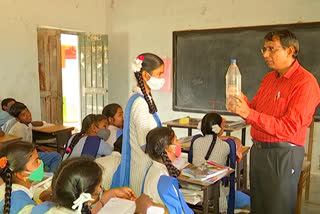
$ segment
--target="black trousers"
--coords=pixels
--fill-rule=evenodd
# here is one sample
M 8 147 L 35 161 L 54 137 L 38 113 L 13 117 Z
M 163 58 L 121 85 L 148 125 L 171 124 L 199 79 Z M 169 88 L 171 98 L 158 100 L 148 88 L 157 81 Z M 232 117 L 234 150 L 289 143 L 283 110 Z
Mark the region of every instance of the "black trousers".
M 281 148 L 259 148 L 253 145 L 250 154 L 250 185 L 251 207 L 251 214 L 294 214 L 295 212 L 297 197 L 297 189 L 302 167 L 302 163 L 304 158 L 304 147 L 297 146 Z

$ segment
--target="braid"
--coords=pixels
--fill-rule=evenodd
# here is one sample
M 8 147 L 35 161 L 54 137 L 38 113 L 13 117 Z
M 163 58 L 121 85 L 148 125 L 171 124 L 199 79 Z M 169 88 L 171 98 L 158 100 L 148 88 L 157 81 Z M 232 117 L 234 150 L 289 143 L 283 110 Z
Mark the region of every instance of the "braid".
M 180 174 L 180 170 L 178 169 L 173 165 L 171 161 L 167 155 L 167 154 L 165 151 L 161 153 L 161 157 L 166 167 L 169 172 L 169 175 L 173 177 L 178 177 Z
M 138 85 L 140 88 L 148 105 L 149 109 L 149 113 L 152 114 L 156 112 L 157 110 L 154 104 L 153 100 L 153 98 L 151 102 L 150 99 L 146 92 L 142 77 L 142 73 L 140 72 L 136 72 L 134 73 L 138 83 Z
M 85 203 L 84 202 L 81 210 L 81 214 L 92 214 L 92 213 L 88 206 L 86 202 Z
M 149 95 L 151 96 L 151 100 L 154 108 L 156 113 L 158 111 L 155 103 L 152 96 L 151 91 Z
M 5 171 L 3 176 L 6 187 L 5 185 L 5 201 L 3 213 L 5 214 L 9 214 L 10 212 L 11 195 L 12 187 L 12 174 L 11 170 L 6 167 L 7 169 Z
M 205 157 L 205 160 L 208 160 L 211 154 L 216 142 L 217 138 L 217 134 L 213 133 L 215 134 L 212 134 L 213 138 L 209 148 Z
M 76 134 L 75 135 L 71 141 L 70 145 L 67 147 L 65 152 L 66 152 L 67 155 L 68 153 L 67 159 L 69 158 L 72 153 L 73 150 L 76 145 L 82 137 L 83 137 L 84 133 L 83 134 L 81 130 L 81 132 Z

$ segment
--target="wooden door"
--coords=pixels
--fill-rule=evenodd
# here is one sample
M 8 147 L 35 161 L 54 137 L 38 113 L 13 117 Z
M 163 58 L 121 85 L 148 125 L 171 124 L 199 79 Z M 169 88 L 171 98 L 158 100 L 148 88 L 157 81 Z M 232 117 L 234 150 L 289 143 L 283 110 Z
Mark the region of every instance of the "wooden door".
M 59 125 L 63 124 L 63 116 L 62 108 L 63 110 L 62 95 L 62 81 L 61 58 L 61 52 L 60 31 L 52 29 L 38 29 L 38 63 L 39 79 L 40 91 L 41 113 L 41 120 Z
M 92 113 L 95 114 L 101 114 L 104 106 L 108 103 L 108 56 L 107 51 L 108 39 L 107 35 L 87 35 L 83 34 L 79 36 L 79 47 L 80 75 L 81 104 L 81 115 L 82 119 L 87 115 Z

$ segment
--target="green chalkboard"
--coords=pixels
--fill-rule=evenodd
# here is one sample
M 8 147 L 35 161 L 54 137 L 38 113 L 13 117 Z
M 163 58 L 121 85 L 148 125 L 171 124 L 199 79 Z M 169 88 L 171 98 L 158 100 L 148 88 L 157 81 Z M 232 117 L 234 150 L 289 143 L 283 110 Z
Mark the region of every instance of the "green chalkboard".
M 232 58 L 236 58 L 242 77 L 242 90 L 248 97 L 250 101 L 257 91 L 263 78 L 269 71 L 268 67 L 266 66 L 262 55 L 260 51 L 264 44 L 264 36 L 269 32 L 276 29 L 288 29 L 295 33 L 300 43 L 300 52 L 298 57 L 300 64 L 314 75 L 320 83 L 320 22 L 316 23 L 306 23 L 283 25 L 262 26 L 220 29 L 204 30 L 180 31 L 173 32 L 173 108 L 175 111 L 198 112 L 207 112 L 213 110 L 222 114 L 228 114 L 225 107 L 225 75 Z M 316 116 L 320 116 L 320 107 L 317 107 Z

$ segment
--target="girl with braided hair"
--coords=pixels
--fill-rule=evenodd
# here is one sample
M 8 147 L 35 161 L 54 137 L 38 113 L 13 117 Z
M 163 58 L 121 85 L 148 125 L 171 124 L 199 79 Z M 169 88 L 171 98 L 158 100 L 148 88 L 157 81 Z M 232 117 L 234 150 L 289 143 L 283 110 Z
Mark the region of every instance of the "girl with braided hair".
M 95 158 L 111 154 L 113 150 L 113 146 L 106 143 L 106 142 L 110 135 L 110 131 L 108 129 L 108 125 L 107 118 L 103 115 L 98 114 L 98 115 L 93 114 L 89 114 L 83 119 L 82 123 L 82 127 L 80 133 L 77 133 L 70 137 L 65 147 L 65 153 L 63 156 L 63 160 L 74 157 L 78 157 L 82 155 L 89 155 Z
M 129 199 L 135 199 L 135 194 L 129 187 L 115 188 L 107 191 L 101 186 L 102 176 L 102 169 L 91 157 L 77 157 L 75 158 L 69 159 L 62 162 L 57 169 L 52 180 L 52 199 L 54 203 L 43 203 L 33 210 L 32 214 L 75 214 L 94 214 L 100 211 L 100 210 L 111 198 L 115 197 Z M 136 211 L 138 213 L 146 213 L 146 209 L 152 204 L 151 199 L 145 195 L 136 201 L 136 210 L 133 210 L 132 213 Z
M 229 165 L 232 167 L 230 162 L 232 155 L 237 156 L 233 158 L 239 157 L 238 161 L 242 158 L 241 149 L 242 147 L 241 142 L 238 138 L 229 136 L 222 136 L 225 126 L 225 120 L 218 114 L 214 112 L 206 114 L 201 121 L 199 129 L 201 129 L 202 135 L 198 135 L 194 136 L 192 140 L 191 145 L 188 156 L 188 161 L 195 165 L 199 165 L 204 163 L 208 161 L 211 161 L 223 166 Z M 225 186 L 221 184 L 220 189 L 219 208 L 221 212 L 226 212 L 231 209 L 233 209 L 230 204 L 235 202 L 228 202 L 226 196 L 232 194 L 238 195 L 242 193 L 235 193 L 233 189 Z M 232 147 L 236 149 L 232 153 Z M 238 204 L 238 200 L 236 200 L 236 205 Z M 230 182 L 230 186 L 232 186 L 232 182 Z M 235 175 L 231 175 L 231 177 Z
M 176 178 L 180 175 L 180 171 L 173 165 L 174 160 L 180 156 L 181 152 L 181 148 L 180 143 L 177 139 L 173 130 L 167 127 L 156 127 L 149 132 L 146 138 L 147 143 L 146 148 L 146 153 L 152 160 L 152 164 L 147 171 L 144 177 L 143 182 L 143 192 L 153 198 L 154 202 L 162 204 L 166 206 L 170 214 L 187 213 L 194 213 L 187 205 L 179 189 L 178 182 Z
M 137 195 L 140 195 L 142 184 L 141 174 L 144 175 L 151 162 L 150 158 L 144 153 L 146 136 L 149 131 L 157 126 L 161 126 L 161 122 L 157 114 L 157 108 L 151 94 L 151 90 L 159 90 L 164 84 L 164 63 L 161 58 L 151 53 L 144 53 L 137 57 L 132 67 L 137 81 L 137 87 L 136 92 L 130 98 L 127 104 L 124 115 L 124 123 L 122 143 L 122 151 L 121 163 L 113 179 L 113 187 L 120 186 L 129 186 L 134 190 Z
M 43 178 L 43 162 L 39 158 L 36 150 L 33 144 L 28 143 L 20 141 L 18 142 L 13 142 L 7 143 L 1 146 L 0 151 L 0 175 L 4 183 L 0 187 L 0 213 L 9 214 L 29 214 L 36 204 L 32 199 L 33 197 L 33 193 L 30 189 L 33 181 L 41 181 Z

